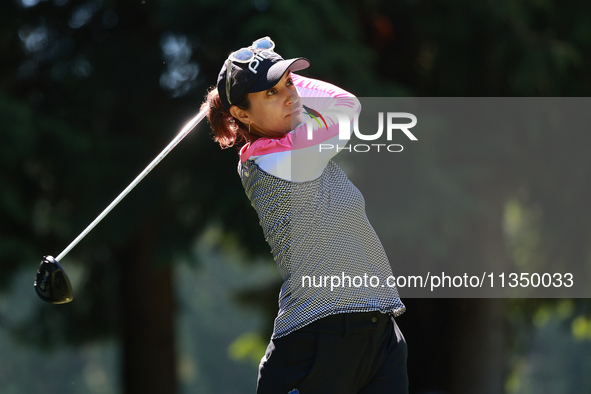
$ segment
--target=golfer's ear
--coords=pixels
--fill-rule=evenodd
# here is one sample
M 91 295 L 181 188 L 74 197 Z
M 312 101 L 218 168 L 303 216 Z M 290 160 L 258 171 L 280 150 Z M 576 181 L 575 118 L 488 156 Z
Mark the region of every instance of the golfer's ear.
M 244 124 L 250 124 L 250 118 L 247 112 L 242 109 L 238 107 L 233 105 L 230 109 L 230 114 L 235 118 Z

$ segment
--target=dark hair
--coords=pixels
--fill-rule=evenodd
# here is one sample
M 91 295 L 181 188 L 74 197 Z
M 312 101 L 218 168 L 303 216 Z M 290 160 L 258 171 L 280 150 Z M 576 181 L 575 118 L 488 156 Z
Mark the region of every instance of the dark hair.
M 244 124 L 232 116 L 229 112 L 225 110 L 220 99 L 217 88 L 213 87 L 207 94 L 204 101 L 201 106 L 201 109 L 208 107 L 209 111 L 207 115 L 207 118 L 213 133 L 213 139 L 221 145 L 219 146 L 223 149 L 234 146 L 239 147 L 250 140 L 250 135 L 248 130 L 248 126 Z M 247 96 L 235 106 L 246 110 L 250 109 L 250 102 Z

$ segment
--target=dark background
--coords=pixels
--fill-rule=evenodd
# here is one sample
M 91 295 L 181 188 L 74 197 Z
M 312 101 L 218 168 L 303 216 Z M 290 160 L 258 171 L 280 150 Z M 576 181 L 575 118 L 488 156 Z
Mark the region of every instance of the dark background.
M 255 214 L 245 196 L 236 173 L 237 151 L 220 149 L 211 141 L 206 124 L 199 125 L 111 214 L 62 261 L 74 284 L 75 301 L 59 307 L 38 301 L 31 283 L 42 255 L 56 255 L 89 224 L 197 112 L 204 95 L 229 52 L 263 36 L 271 35 L 283 57 L 306 56 L 313 63 L 306 76 L 324 79 L 364 97 L 587 97 L 591 89 L 591 4 L 571 0 L 485 1 L 454 0 L 324 1 L 71 0 L 5 0 L 0 7 L 0 323 L 0 390 L 4 392 L 97 393 L 254 392 L 257 364 L 270 333 L 277 302 L 278 279 Z M 397 246 L 388 252 L 394 266 L 425 261 L 477 261 L 498 268 L 509 262 L 533 271 L 538 265 L 590 264 L 590 137 L 582 132 L 528 128 L 520 134 L 499 129 L 496 135 L 460 134 L 446 138 L 423 138 L 396 160 L 400 164 L 367 178 L 400 186 L 386 238 Z M 398 320 L 409 344 L 409 369 L 412 393 L 578 393 L 591 391 L 591 313 L 588 299 L 403 299 L 409 310 Z M 367 201 L 370 218 L 381 210 Z

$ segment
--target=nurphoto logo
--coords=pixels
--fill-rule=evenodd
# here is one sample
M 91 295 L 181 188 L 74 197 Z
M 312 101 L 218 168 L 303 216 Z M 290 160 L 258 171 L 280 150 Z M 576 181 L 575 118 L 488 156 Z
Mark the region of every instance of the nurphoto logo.
M 327 143 L 319 144 L 319 151 L 336 149 L 337 151 L 346 150 L 350 152 L 367 152 L 372 151 L 403 152 L 403 145 L 391 142 L 400 131 L 411 141 L 418 141 L 417 137 L 409 130 L 417 125 L 417 118 L 414 114 L 406 112 L 378 112 L 378 123 L 377 130 L 372 134 L 365 134 L 360 131 L 359 124 L 359 114 L 355 114 L 352 121 L 346 113 L 337 111 L 333 111 L 326 115 L 338 119 L 339 127 L 339 140 L 344 141 L 343 145 L 331 143 Z M 360 143 L 347 145 L 346 143 L 351 137 L 353 133 L 361 141 L 375 141 L 372 143 Z M 314 123 L 310 121 L 306 122 L 307 128 L 307 136 L 308 140 L 312 140 Z M 383 140 L 384 130 L 386 143 L 379 143 L 380 138 Z M 314 119 L 318 123 L 318 119 L 315 115 Z M 402 120 L 407 120 L 407 122 L 401 121 Z M 324 117 L 320 118 L 324 121 Z

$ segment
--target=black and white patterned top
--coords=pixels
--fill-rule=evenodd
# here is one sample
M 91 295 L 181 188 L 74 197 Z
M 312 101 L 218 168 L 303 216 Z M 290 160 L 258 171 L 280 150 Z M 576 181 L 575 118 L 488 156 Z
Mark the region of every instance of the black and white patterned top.
M 297 145 L 297 127 L 287 137 L 277 140 L 260 139 L 242 148 L 239 173 L 246 193 L 257 213 L 265 236 L 284 282 L 279 295 L 279 311 L 275 321 L 273 338 L 282 337 L 320 318 L 339 313 L 378 311 L 400 315 L 405 309 L 395 286 L 390 286 L 388 280 L 392 272 L 387 256 L 377 235 L 369 222 L 365 212 L 365 201 L 360 191 L 354 186 L 340 167 L 328 155 L 317 175 L 309 169 L 298 175 L 292 169 L 318 162 L 317 158 L 306 160 L 307 153 L 299 158 L 294 153 L 298 148 L 300 153 L 318 145 L 312 144 Z M 351 94 L 323 82 L 295 76 L 294 81 L 301 95 L 313 95 L 307 90 L 331 91 L 331 96 L 344 98 L 340 105 L 359 111 L 358 107 L 351 107 Z M 328 131 L 324 127 L 320 140 L 325 142 L 335 137 L 339 126 L 327 116 Z M 300 126 L 299 132 L 305 132 L 305 126 Z

